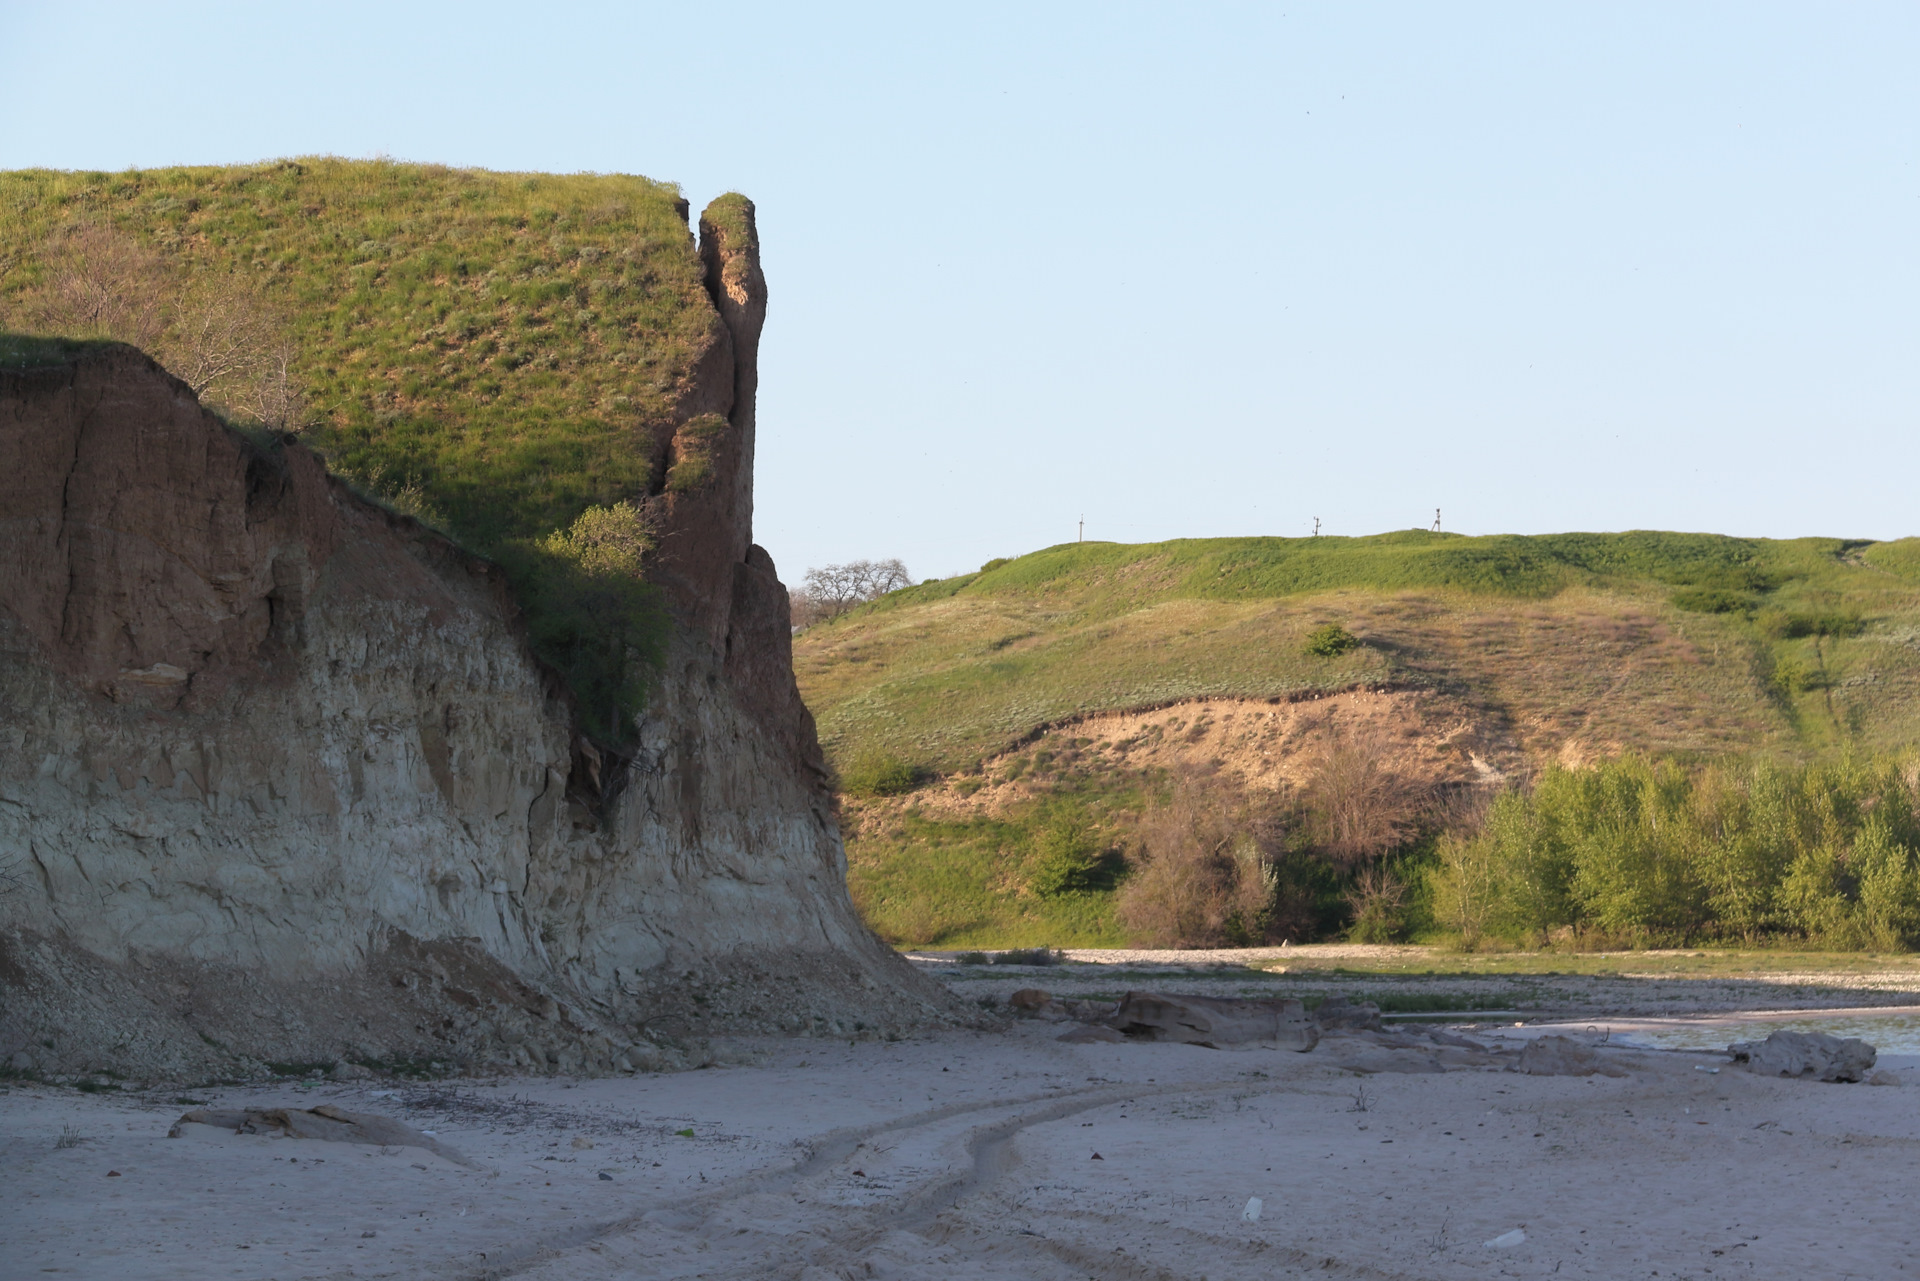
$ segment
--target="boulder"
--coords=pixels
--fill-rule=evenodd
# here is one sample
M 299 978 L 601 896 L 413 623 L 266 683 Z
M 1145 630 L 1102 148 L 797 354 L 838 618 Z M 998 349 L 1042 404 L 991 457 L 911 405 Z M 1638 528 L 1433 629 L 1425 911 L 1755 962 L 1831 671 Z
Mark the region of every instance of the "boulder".
M 1755 1073 L 1799 1078 L 1808 1077 L 1827 1082 L 1857 1082 L 1865 1078 L 1874 1065 L 1877 1055 L 1875 1047 L 1858 1038 L 1841 1038 L 1822 1033 L 1799 1033 L 1781 1030 L 1773 1032 L 1765 1041 L 1735 1043 L 1727 1049 L 1731 1057 Z
M 1062 1034 L 1056 1040 L 1071 1044 L 1100 1043 L 1121 1043 L 1127 1040 L 1126 1036 L 1113 1028 L 1097 1024 L 1082 1024 Z
M 1068 1008 L 1045 991 L 1037 988 L 1016 990 L 1008 999 L 1009 1006 L 1018 1017 L 1035 1018 L 1053 1022 L 1063 1021 L 1071 1017 Z
M 1110 1024 L 1127 1037 L 1149 1041 L 1193 1044 L 1215 1048 L 1225 1044 L 1264 1043 L 1304 1052 L 1313 1049 L 1320 1039 L 1320 1030 L 1298 999 L 1239 999 L 1138 992 L 1128 992 Z
M 1511 1070 L 1536 1076 L 1584 1076 L 1598 1074 L 1614 1077 L 1625 1076 L 1626 1071 L 1617 1065 L 1605 1062 L 1594 1048 L 1566 1036 L 1547 1035 L 1528 1042 Z
M 1344 996 L 1333 996 L 1326 999 L 1313 1013 L 1314 1022 L 1324 1031 L 1382 1031 L 1383 1027 L 1379 1006 L 1372 1002 L 1354 1002 Z

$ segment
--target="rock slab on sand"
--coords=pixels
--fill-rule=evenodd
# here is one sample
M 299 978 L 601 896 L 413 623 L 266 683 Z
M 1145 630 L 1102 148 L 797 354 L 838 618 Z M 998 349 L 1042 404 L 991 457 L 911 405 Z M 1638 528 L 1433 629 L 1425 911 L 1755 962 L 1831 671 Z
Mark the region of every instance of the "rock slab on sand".
M 1127 993 L 1110 1023 L 1127 1037 L 1158 1042 L 1173 1042 L 1215 1047 L 1227 1044 L 1257 1043 L 1270 1044 L 1303 1052 L 1312 1050 L 1320 1039 L 1320 1030 L 1300 1001 L 1289 999 L 1250 1000 L 1138 992 Z
M 392 1119 L 371 1114 L 352 1113 L 326 1104 L 310 1110 L 283 1108 L 237 1110 L 203 1109 L 187 1112 L 172 1126 L 167 1137 L 179 1137 L 183 1124 L 202 1124 L 249 1134 L 284 1134 L 287 1138 L 359 1143 L 381 1146 L 421 1148 L 461 1166 L 474 1169 L 484 1168 L 430 1135 Z
M 1626 1071 L 1617 1065 L 1605 1062 L 1594 1048 L 1568 1037 L 1549 1034 L 1528 1042 L 1511 1070 L 1534 1076 L 1584 1076 L 1598 1074 L 1613 1077 L 1626 1076 Z
M 1727 1050 L 1734 1060 L 1757 1074 L 1812 1078 L 1827 1082 L 1857 1082 L 1865 1078 L 1874 1065 L 1877 1055 L 1875 1046 L 1856 1038 L 1841 1038 L 1822 1033 L 1802 1033 L 1782 1030 L 1773 1032 L 1765 1041 L 1735 1043 Z

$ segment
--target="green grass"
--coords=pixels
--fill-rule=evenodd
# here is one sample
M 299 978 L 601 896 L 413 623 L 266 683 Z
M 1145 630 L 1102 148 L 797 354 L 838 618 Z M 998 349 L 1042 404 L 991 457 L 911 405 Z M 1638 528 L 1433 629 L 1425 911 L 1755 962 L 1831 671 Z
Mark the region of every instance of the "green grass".
M 303 435 L 339 473 L 452 533 L 469 547 L 502 560 L 535 616 L 560 614 L 555 644 L 576 646 L 580 610 L 535 597 L 531 589 L 556 571 L 539 542 L 587 510 L 661 491 L 664 438 L 717 323 L 677 187 L 638 176 L 515 174 L 419 165 L 312 158 L 245 166 L 113 172 L 0 172 L 0 329 L 23 331 L 27 304 L 42 282 L 44 246 L 61 227 L 105 223 L 160 254 L 186 278 L 239 274 L 283 317 L 294 349 L 293 376 L 304 395 Z M 0 340 L 0 368 L 59 359 L 77 346 L 17 331 Z M 582 695 L 595 708 L 613 700 L 618 677 L 601 672 Z M 736 197 L 716 203 L 714 216 L 738 223 L 744 208 Z M 581 668 L 577 652 L 548 653 L 563 670 Z
M 10 267 L 0 284 L 0 307 L 21 300 L 38 282 L 38 248 L 58 225 L 79 219 L 105 221 L 200 272 L 243 271 L 284 311 L 298 350 L 297 374 L 311 406 L 310 437 L 342 471 L 398 485 L 413 478 L 458 532 L 482 545 L 561 528 L 589 504 L 609 505 L 649 486 L 652 433 L 670 422 L 675 397 L 708 340 L 714 316 L 676 187 L 635 176 L 508 174 L 421 165 L 310 159 L 250 166 L 95 173 L 20 171 L 0 174 L 0 250 Z
M 890 820 L 884 831 L 849 833 L 848 885 L 867 922 L 884 938 L 896 944 L 948 948 L 1028 948 L 1054 946 L 1118 946 L 1124 941 L 1114 918 L 1110 893 L 1077 892 L 1041 897 L 1024 884 L 1033 828 L 1024 814 L 1007 821 L 981 815 L 952 821 L 908 812 Z
M 1920 956 L 1901 953 L 1862 953 L 1804 950 L 1795 947 L 1612 952 L 1518 951 L 1461 952 L 1435 946 L 1403 947 L 1377 960 L 1319 956 L 1304 948 L 1281 960 L 1254 963 L 1260 968 L 1283 969 L 1290 975 L 1322 974 L 1332 976 L 1423 978 L 1441 981 L 1486 976 L 1720 978 L 1805 974 L 1846 978 L 1865 974 L 1910 973 L 1920 980 Z

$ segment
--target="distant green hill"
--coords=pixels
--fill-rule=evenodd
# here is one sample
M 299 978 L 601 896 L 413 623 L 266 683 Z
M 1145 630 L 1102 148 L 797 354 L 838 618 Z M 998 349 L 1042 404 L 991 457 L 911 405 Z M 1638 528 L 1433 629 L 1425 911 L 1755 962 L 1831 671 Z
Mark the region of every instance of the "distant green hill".
M 899 592 L 801 635 L 795 651 L 803 689 L 836 761 L 879 752 L 938 772 L 956 770 L 1011 745 L 1037 726 L 1087 711 L 1144 707 L 1197 696 L 1269 698 L 1388 682 L 1443 688 L 1548 746 L 1559 731 L 1630 747 L 1703 753 L 1760 748 L 1796 753 L 1852 742 L 1877 747 L 1920 736 L 1920 538 L 1881 543 L 1812 538 L 1780 541 L 1652 532 L 1477 537 L 1410 531 L 1361 538 L 1180 540 L 1152 545 L 1067 544 Z M 1323 623 L 1341 623 L 1366 643 L 1335 659 L 1305 653 L 1306 632 Z
M 1425 741 L 1424 755 L 1388 745 L 1402 765 L 1457 780 L 1492 762 L 1510 771 L 1634 752 L 1696 759 L 1752 756 L 1798 760 L 1889 750 L 1920 741 L 1920 541 L 1764 540 L 1649 532 L 1472 538 L 1415 531 L 1364 538 L 1183 540 L 1149 545 L 1067 544 L 897 592 L 796 637 L 796 672 L 845 785 L 850 884 L 869 921 L 896 942 L 964 946 L 1123 942 L 1112 890 L 1047 894 L 1051 850 L 1076 840 L 1087 849 L 1133 850 L 1146 809 L 1180 769 L 1224 770 L 1222 777 L 1304 778 L 1326 721 L 1275 719 L 1271 704 L 1365 689 L 1406 691 L 1420 703 L 1353 705 L 1339 716 L 1411 717 L 1388 727 L 1392 742 Z M 1333 624 L 1359 643 L 1329 657 L 1308 652 L 1309 634 Z M 1123 718 L 1111 731 L 1075 718 L 1194 702 L 1193 711 Z M 1337 876 L 1316 892 L 1334 925 L 1350 887 Z M 1450 748 L 1431 747 L 1447 723 L 1468 727 Z

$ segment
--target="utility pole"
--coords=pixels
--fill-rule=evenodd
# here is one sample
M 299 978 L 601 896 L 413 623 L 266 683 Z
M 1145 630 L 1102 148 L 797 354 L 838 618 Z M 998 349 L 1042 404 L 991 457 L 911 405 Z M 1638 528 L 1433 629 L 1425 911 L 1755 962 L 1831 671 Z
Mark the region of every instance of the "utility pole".
M 1436 506 L 1435 513 L 1435 517 L 1431 527 L 1431 532 L 1441 532 L 1442 528 L 1441 517 L 1441 509 Z
M 1316 538 L 1320 537 L 1321 529 L 1321 519 L 1317 515 L 1313 519 L 1313 537 Z
M 1084 513 L 1079 520 L 1079 528 L 1077 542 L 1084 542 Z

